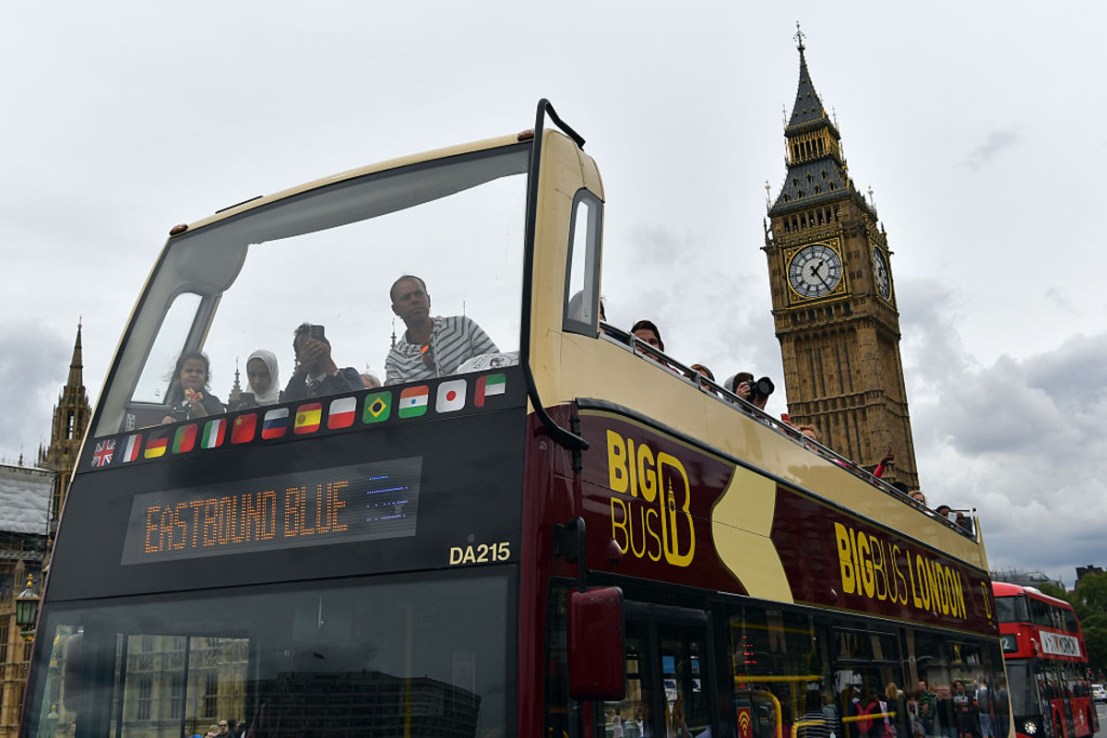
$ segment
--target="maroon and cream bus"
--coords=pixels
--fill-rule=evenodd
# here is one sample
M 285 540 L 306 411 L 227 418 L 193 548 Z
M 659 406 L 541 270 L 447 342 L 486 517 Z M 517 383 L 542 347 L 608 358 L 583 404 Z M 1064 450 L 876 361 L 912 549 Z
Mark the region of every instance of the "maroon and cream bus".
M 790 734 L 811 701 L 824 702 L 827 723 L 849 718 L 853 693 L 899 685 L 909 704 L 921 678 L 939 695 L 956 679 L 1005 679 L 983 541 L 771 420 L 718 386 L 600 319 L 604 188 L 583 140 L 542 101 L 534 130 L 365 167 L 240 204 L 171 232 L 123 333 L 65 504 L 41 611 L 22 728 L 24 738 L 182 738 L 234 720 L 249 736 L 476 736 L 480 738 L 674 735 L 779 738 Z M 373 387 L 309 384 L 307 392 L 190 417 L 173 415 L 174 366 L 183 352 L 202 351 L 210 361 L 206 393 L 227 401 L 234 364 L 261 348 L 274 353 L 281 382 L 298 375 L 292 338 L 300 324 L 319 325 L 337 368 L 378 368 L 409 338 L 389 290 L 405 274 L 419 276 L 436 314 L 477 324 L 496 349 L 442 366 L 443 346 L 423 345 L 427 373 Z

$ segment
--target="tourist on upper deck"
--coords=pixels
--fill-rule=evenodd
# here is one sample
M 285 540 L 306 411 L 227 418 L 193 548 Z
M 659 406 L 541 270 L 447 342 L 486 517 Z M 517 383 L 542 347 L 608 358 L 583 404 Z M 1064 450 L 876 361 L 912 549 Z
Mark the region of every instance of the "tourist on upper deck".
M 169 390 L 167 394 L 168 414 L 163 417 L 162 424 L 170 423 L 224 413 L 224 405 L 208 389 L 210 378 L 210 366 L 208 358 L 200 351 L 183 352 L 175 365 Z
M 360 376 L 362 382 L 365 388 L 373 389 L 382 387 L 380 380 L 375 374 L 368 372 L 363 372 Z
M 775 386 L 769 377 L 765 376 L 755 381 L 752 373 L 746 372 L 739 372 L 726 380 L 725 387 L 739 397 L 754 405 L 764 411 L 769 398 L 775 390 Z
M 430 315 L 431 300 L 423 280 L 415 275 L 403 275 L 390 288 L 391 310 L 405 322 L 406 329 L 401 338 L 391 349 L 386 360 L 386 385 L 453 374 L 463 362 L 481 355 L 498 352 L 498 348 L 476 322 L 465 316 L 434 317 Z
M 658 328 L 653 322 L 647 319 L 643 319 L 636 322 L 631 328 L 631 332 L 636 338 L 652 347 L 664 352 L 665 347 Z M 649 358 L 660 363 L 661 359 L 653 353 L 642 352 Z
M 260 349 L 253 352 L 248 359 L 246 365 L 248 384 L 251 392 L 242 394 L 232 410 L 239 410 L 276 404 L 282 400 L 283 394 L 280 388 L 277 358 L 273 352 L 264 349 Z
M 352 367 L 338 368 L 331 356 L 331 345 L 324 332 L 323 326 L 304 323 L 295 329 L 293 345 L 297 361 L 294 372 L 284 391 L 284 400 L 297 400 L 356 391 L 364 388 L 359 373 Z
M 893 450 L 889 449 L 879 462 L 877 466 L 873 469 L 872 475 L 877 478 L 882 478 L 888 467 L 894 465 L 894 459 L 895 455 Z

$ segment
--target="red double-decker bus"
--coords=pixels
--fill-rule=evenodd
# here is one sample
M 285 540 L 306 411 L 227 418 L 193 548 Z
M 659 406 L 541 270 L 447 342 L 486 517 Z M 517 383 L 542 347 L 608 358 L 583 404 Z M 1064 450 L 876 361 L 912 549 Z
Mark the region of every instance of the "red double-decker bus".
M 1027 736 L 1045 735 L 1054 738 L 1084 738 L 1098 731 L 1098 721 L 1091 694 L 1086 647 L 1076 614 L 1069 603 L 1045 594 L 1035 588 L 999 582 L 992 582 L 1010 690 L 1010 701 L 1017 734 Z

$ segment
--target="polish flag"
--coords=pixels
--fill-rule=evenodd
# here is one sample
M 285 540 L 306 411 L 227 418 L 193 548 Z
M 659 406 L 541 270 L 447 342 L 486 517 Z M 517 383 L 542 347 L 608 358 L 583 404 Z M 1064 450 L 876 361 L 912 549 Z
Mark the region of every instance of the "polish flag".
M 328 429 L 336 429 L 350 427 L 354 422 L 356 416 L 357 404 L 357 399 L 353 396 L 336 399 L 331 402 L 327 424 Z

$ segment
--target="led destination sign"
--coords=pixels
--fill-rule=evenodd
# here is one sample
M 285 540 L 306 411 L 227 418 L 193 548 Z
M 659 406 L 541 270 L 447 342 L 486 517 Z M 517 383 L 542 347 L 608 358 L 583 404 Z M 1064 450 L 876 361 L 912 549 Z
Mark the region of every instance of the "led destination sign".
M 196 488 L 149 493 L 136 496 L 132 504 L 121 563 L 126 565 L 288 548 L 414 536 L 416 531 L 422 456 L 258 478 Z

